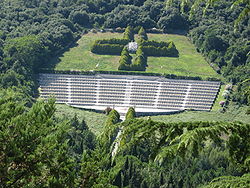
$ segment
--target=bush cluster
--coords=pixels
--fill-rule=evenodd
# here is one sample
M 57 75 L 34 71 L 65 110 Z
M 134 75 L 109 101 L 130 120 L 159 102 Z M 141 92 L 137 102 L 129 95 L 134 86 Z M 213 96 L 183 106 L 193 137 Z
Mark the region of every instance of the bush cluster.
M 120 119 L 120 115 L 117 111 L 113 109 L 114 110 L 111 110 L 106 121 L 106 125 L 112 125 L 118 123 Z
M 136 53 L 136 56 L 131 66 L 131 70 L 136 71 L 145 71 L 147 66 L 147 57 L 144 53 L 142 49 L 142 45 L 141 47 L 140 45 Z
M 142 47 L 140 46 L 137 51 L 136 54 L 136 56 L 132 62 L 132 58 L 129 54 L 129 52 L 127 48 L 125 46 L 121 54 L 121 58 L 120 58 L 118 70 L 135 71 L 145 71 L 147 66 L 147 58 L 142 50 Z
M 179 55 L 179 53 L 176 47 L 172 41 L 170 42 L 165 42 L 147 41 L 142 41 L 141 43 L 143 52 L 148 56 L 161 56 L 174 57 L 178 57 Z
M 129 26 L 127 26 L 126 30 L 125 28 L 124 37 L 123 38 L 130 41 L 134 41 L 134 35 L 133 28 Z
M 105 55 L 120 55 L 122 51 L 122 50 L 124 47 L 124 45 L 116 44 L 102 44 L 95 42 L 91 48 L 91 52 L 93 53 Z
M 148 40 L 148 37 L 146 32 L 144 28 L 142 27 L 141 27 L 138 33 L 139 39 L 142 40 L 146 40 L 144 41 Z
M 132 58 L 129 54 L 129 52 L 127 48 L 128 47 L 124 47 L 122 51 L 120 60 L 119 61 L 119 65 L 118 70 L 131 70 Z
M 122 39 L 118 39 L 114 38 L 110 39 L 96 40 L 92 46 L 91 48 L 91 52 L 93 53 L 100 54 L 105 55 L 103 54 L 110 55 L 120 55 L 125 45 L 127 45 L 129 42 L 134 40 L 134 35 L 131 27 L 129 26 L 128 26 L 125 31 L 124 34 L 124 38 Z

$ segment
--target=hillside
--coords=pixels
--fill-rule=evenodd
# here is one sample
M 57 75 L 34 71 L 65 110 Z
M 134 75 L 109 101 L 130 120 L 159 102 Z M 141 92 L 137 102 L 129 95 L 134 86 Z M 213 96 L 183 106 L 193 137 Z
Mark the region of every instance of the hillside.
M 250 67 L 250 0 L 242 0 L 104 0 L 1 0 L 0 5 L 0 187 L 9 188 L 45 187 L 50 188 L 187 188 L 250 188 Z M 184 81 L 191 82 L 186 76 L 216 77 L 223 81 L 219 95 L 211 112 L 186 111 L 178 114 L 137 118 L 133 106 L 129 107 L 124 121 L 120 121 L 120 115 L 115 109 L 109 108 L 104 109 L 107 115 L 56 104 L 53 97 L 57 97 L 67 104 L 76 101 L 83 105 L 96 103 L 89 98 L 90 94 L 95 94 L 98 105 L 102 89 L 104 98 L 115 104 L 124 96 L 127 100 L 131 100 L 132 82 L 117 83 L 113 80 L 112 84 L 102 83 L 99 77 L 94 81 L 81 75 L 82 79 L 73 75 L 81 72 L 70 71 L 72 77 L 64 80 L 62 75 L 53 75 L 50 80 L 43 80 L 48 87 L 44 92 L 48 96 L 48 100 L 41 100 L 39 94 L 41 83 L 38 76 L 45 68 L 61 70 L 88 70 L 89 78 L 94 72 L 89 70 L 124 71 L 140 71 L 181 75 Z M 196 97 L 199 105 L 206 100 L 206 95 L 198 97 L 197 93 L 202 94 L 213 87 L 200 85 L 202 92 L 192 91 L 191 84 L 187 84 L 183 87 L 178 84 L 168 87 L 175 98 L 168 106 L 186 105 L 188 96 L 193 92 Z M 166 97 L 152 84 L 141 79 L 136 91 L 141 94 L 136 98 L 144 104 L 144 93 L 148 93 L 152 99 L 167 98 L 172 100 L 171 94 Z M 121 33 L 93 33 L 88 31 L 100 30 L 104 28 L 120 31 L 125 30 L 125 37 L 121 40 L 98 41 L 90 50 L 91 44 L 97 39 L 121 37 Z M 134 41 L 134 36 L 140 45 L 137 50 L 124 48 L 126 44 Z M 106 93 L 108 89 L 118 91 L 112 102 L 110 93 Z M 175 83 L 180 82 L 175 75 L 168 75 Z M 177 93 L 185 96 L 182 103 Z M 96 54 L 115 54 L 118 56 L 100 55 Z M 174 34 L 186 32 L 186 36 Z M 174 42 L 158 42 L 170 40 Z M 156 97 L 149 93 L 157 93 Z M 156 32 L 165 34 L 151 34 Z
M 174 74 L 184 76 L 189 76 L 212 77 L 218 78 L 220 77 L 209 65 L 205 60 L 203 56 L 197 52 L 193 44 L 189 41 L 187 37 L 181 35 L 167 34 L 148 34 L 150 40 L 163 41 L 173 41 L 177 47 L 180 55 L 179 58 L 163 57 L 148 57 L 148 65 L 147 72 L 159 73 Z M 95 40 L 101 39 L 116 38 L 122 38 L 123 35 L 118 33 L 90 33 L 83 35 L 76 43 L 73 47 L 68 49 L 61 55 L 53 59 L 45 68 L 53 68 L 56 70 L 82 70 L 87 71 L 94 70 L 117 71 L 119 64 L 119 56 L 103 55 L 99 55 L 91 53 L 90 49 Z

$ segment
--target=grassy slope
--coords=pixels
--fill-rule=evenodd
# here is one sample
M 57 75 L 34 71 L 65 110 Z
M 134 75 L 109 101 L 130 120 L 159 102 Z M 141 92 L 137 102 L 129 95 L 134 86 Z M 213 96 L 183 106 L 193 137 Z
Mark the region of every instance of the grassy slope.
M 52 64 L 56 64 L 55 69 L 58 70 L 91 70 L 112 70 L 116 71 L 118 68 L 118 62 L 120 57 L 118 56 L 104 55 L 98 55 L 91 53 L 90 49 L 95 40 L 101 39 L 116 38 L 121 38 L 122 36 L 121 34 L 117 33 L 99 33 L 95 34 L 93 33 L 89 33 L 87 34 L 82 36 L 82 38 L 78 40 L 76 46 L 72 47 L 61 56 L 60 57 L 56 57 L 52 63 Z M 96 69 L 95 68 L 98 63 L 99 67 Z
M 197 53 L 193 44 L 189 41 L 187 37 L 180 35 L 153 34 L 149 34 L 149 40 L 165 41 L 172 40 L 175 44 L 180 53 L 180 58 L 158 57 L 148 57 L 148 65 L 147 72 L 166 73 L 170 74 L 185 75 L 193 76 L 212 77 L 218 77 L 218 75 L 208 64 L 204 59 L 201 54 Z M 63 54 L 59 57 L 54 58 L 54 60 L 47 66 L 53 67 L 54 65 L 56 70 L 105 70 L 116 71 L 118 67 L 119 56 L 102 55 L 97 55 L 90 52 L 91 46 L 94 41 L 98 39 L 111 38 L 122 38 L 122 34 L 118 33 L 98 33 L 96 34 L 90 33 L 82 36 L 75 46 L 69 49 Z M 96 64 L 100 64 L 98 68 L 96 68 Z
M 84 119 L 91 131 L 97 135 L 98 135 L 101 133 L 102 129 L 107 117 L 105 114 L 98 113 L 84 110 L 71 107 L 67 105 L 56 104 L 57 111 L 56 109 L 56 116 L 62 118 L 66 116 L 68 120 L 69 119 L 72 118 L 76 113 L 79 119 Z
M 249 123 L 250 121 L 250 115 L 246 115 L 245 113 L 247 109 L 247 107 L 238 107 L 235 105 L 230 105 L 229 108 L 226 113 L 220 113 L 216 111 L 208 112 L 203 112 L 187 111 L 183 113 L 171 115 L 169 115 L 151 116 L 151 119 L 156 121 L 167 122 L 183 122 L 204 121 L 225 121 L 229 122 L 234 121 L 240 121 L 245 123 Z M 66 105 L 62 105 L 58 104 L 55 106 L 57 107 L 56 116 L 62 118 L 66 116 L 68 120 L 70 118 L 71 118 L 76 114 L 78 115 L 79 119 L 80 119 L 84 118 L 86 122 L 90 129 L 91 130 L 98 136 L 101 132 L 107 117 L 106 115 L 99 113 L 92 112 L 80 109 L 70 107 Z M 146 118 L 148 117 L 143 117 Z
M 229 122 L 236 121 L 240 121 L 245 123 L 249 123 L 250 121 L 250 115 L 245 114 L 247 107 L 239 107 L 236 105 L 232 105 L 228 108 L 227 112 L 223 113 L 217 112 L 219 111 L 203 112 L 187 111 L 183 113 L 170 115 L 154 116 L 151 117 L 152 120 L 166 122 L 183 122 L 202 121 L 225 121 Z
M 225 101 L 224 96 L 223 98 L 222 94 L 225 88 L 225 85 L 221 85 L 220 91 L 212 108 L 212 111 L 217 112 L 221 109 L 223 108 L 219 105 L 220 100 L 221 101 Z
M 148 65 L 147 71 L 152 72 L 166 73 L 170 74 L 183 75 L 191 76 L 212 77 L 218 77 L 218 75 L 208 64 L 205 60 L 203 56 L 197 52 L 195 46 L 189 41 L 187 37 L 180 35 L 175 35 L 171 34 L 165 35 L 149 34 L 149 39 L 150 39 L 158 41 L 168 41 L 170 40 L 174 42 L 179 52 L 179 58 L 153 57 L 149 57 L 148 60 Z

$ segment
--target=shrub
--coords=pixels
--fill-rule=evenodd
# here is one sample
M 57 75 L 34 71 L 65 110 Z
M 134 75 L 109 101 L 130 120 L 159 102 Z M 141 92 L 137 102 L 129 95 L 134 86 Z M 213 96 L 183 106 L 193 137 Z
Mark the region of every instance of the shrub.
M 122 39 L 113 38 L 109 39 L 97 40 L 95 42 L 99 44 L 112 44 L 127 45 L 129 42 L 130 41 L 126 39 Z
M 122 50 L 124 47 L 124 45 L 114 44 L 100 44 L 96 43 L 91 47 L 91 51 L 92 53 L 101 54 L 116 55 L 120 55 L 122 51 Z
M 108 117 L 106 121 L 106 125 L 110 125 L 118 123 L 120 119 L 120 117 L 119 113 L 115 110 L 114 109 L 110 111 Z
M 134 41 L 134 35 L 133 30 L 129 25 L 125 30 L 124 35 L 124 39 L 131 41 Z
M 140 39 L 144 40 L 148 40 L 148 37 L 146 32 L 142 26 L 138 33 Z
M 163 56 L 174 57 L 178 57 L 179 53 L 176 47 L 172 41 L 170 42 L 163 42 L 151 41 L 147 41 L 143 40 L 142 42 L 141 40 L 142 49 L 145 54 L 145 55 L 150 56 Z
M 125 47 L 124 47 L 121 53 L 121 57 L 119 61 L 119 65 L 118 70 L 130 70 L 130 66 L 132 63 L 132 58 L 129 54 L 128 49 Z
M 136 115 L 135 110 L 133 107 L 130 107 L 127 112 L 126 115 L 126 120 L 135 118 Z

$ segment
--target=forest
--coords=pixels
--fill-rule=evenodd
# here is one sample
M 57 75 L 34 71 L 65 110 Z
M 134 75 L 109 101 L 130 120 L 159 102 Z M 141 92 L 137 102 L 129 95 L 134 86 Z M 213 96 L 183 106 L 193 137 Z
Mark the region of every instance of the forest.
M 178 33 L 184 31 L 200 53 L 205 57 L 212 68 L 228 82 L 234 85 L 230 100 L 240 106 L 249 106 L 245 113 L 250 114 L 250 19 L 249 15 L 250 5 L 248 0 L 188 1 L 173 0 L 171 1 L 159 0 L 26 0 L 2 0 L 0 4 L 0 180 L 0 187 L 124 187 L 139 187 L 143 188 L 176 187 L 250 187 L 250 124 L 238 122 L 208 122 L 168 123 L 136 118 L 134 108 L 129 108 L 125 121 L 120 122 L 119 113 L 114 110 L 110 111 L 101 134 L 97 136 L 91 132 L 84 119 L 75 115 L 73 118 L 55 116 L 56 107 L 54 98 L 46 102 L 38 99 L 38 90 L 37 75 L 41 67 L 52 59 L 56 54 L 60 54 L 85 33 L 92 29 L 136 27 L 141 25 L 146 31 L 154 28 L 161 29 L 165 33 Z M 120 131 L 121 135 L 117 141 L 116 137 Z M 213 2 L 209 7 L 206 2 Z M 191 7 L 194 2 L 196 7 Z

